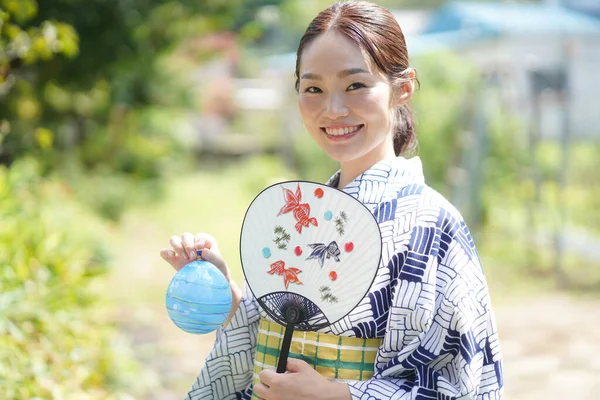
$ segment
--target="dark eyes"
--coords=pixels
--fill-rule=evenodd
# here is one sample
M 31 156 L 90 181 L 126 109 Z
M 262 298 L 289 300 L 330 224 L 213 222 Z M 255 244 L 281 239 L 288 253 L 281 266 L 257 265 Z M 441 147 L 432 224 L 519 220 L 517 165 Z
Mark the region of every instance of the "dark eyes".
M 318 93 L 322 92 L 319 88 L 312 86 L 313 87 L 308 87 L 305 91 L 305 92 L 310 93 Z
M 360 82 L 355 82 L 348 86 L 347 91 L 351 91 L 366 87 L 366 85 Z M 313 86 L 309 87 L 304 91 L 307 93 L 322 93 L 322 91 L 320 88 Z
M 354 90 L 365 87 L 367 86 L 360 82 L 355 82 L 350 85 L 347 90 Z

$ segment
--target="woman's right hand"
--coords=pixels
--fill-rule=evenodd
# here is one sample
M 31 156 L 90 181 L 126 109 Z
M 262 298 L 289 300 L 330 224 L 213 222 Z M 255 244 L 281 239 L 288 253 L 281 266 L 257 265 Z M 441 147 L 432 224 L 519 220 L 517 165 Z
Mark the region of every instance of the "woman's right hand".
M 163 248 L 160 253 L 162 257 L 178 272 L 184 266 L 193 261 L 198 260 L 197 251 L 202 251 L 202 259 L 213 264 L 224 274 L 228 281 L 230 280 L 230 272 L 228 267 L 221 255 L 219 251 L 216 239 L 210 235 L 205 233 L 198 233 L 195 236 L 188 232 L 184 232 L 181 236 L 175 235 L 171 237 L 169 243 L 173 249 Z
M 162 258 L 166 260 L 177 272 L 190 262 L 194 261 L 198 258 L 197 251 L 202 250 L 202 259 L 215 265 L 225 276 L 232 290 L 232 309 L 230 315 L 225 324 L 227 324 L 233 316 L 238 307 L 241 300 L 242 294 L 241 290 L 231 276 L 229 268 L 219 252 L 218 245 L 216 239 L 210 235 L 205 233 L 199 233 L 194 236 L 191 233 L 187 232 L 180 236 L 175 235 L 171 237 L 170 241 L 171 249 L 167 248 L 163 248 L 160 252 Z

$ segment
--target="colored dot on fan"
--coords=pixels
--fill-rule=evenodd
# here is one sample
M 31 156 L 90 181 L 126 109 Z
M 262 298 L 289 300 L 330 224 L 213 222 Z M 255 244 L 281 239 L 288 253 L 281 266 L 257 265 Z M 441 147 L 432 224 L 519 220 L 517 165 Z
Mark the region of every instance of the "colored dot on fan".
M 345 243 L 344 247 L 346 252 L 350 252 L 354 249 L 354 245 L 353 242 L 349 242 Z
M 325 212 L 324 215 L 325 221 L 326 219 L 328 221 L 332 219 L 333 215 L 332 211 L 329 210 Z
M 264 258 L 269 258 L 271 256 L 271 252 L 269 248 L 267 247 L 266 247 L 262 249 L 262 254 Z
M 300 256 L 302 254 L 302 250 L 300 246 L 296 246 L 294 250 L 294 253 L 298 256 Z
M 330 279 L 333 281 L 335 281 L 337 278 L 337 273 L 335 271 L 331 271 L 329 274 Z
M 315 188 L 314 195 L 318 198 L 322 198 L 324 194 L 324 192 L 322 188 L 317 188 L 316 190 Z

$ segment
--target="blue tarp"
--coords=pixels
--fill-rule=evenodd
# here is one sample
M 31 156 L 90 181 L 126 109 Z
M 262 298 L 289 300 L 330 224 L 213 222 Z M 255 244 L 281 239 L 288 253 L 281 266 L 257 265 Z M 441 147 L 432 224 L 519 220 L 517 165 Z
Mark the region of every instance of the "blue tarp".
M 524 36 L 562 34 L 577 35 L 600 35 L 600 20 L 580 12 L 572 11 L 562 7 L 543 4 L 468 3 L 464 2 L 452 2 L 443 6 L 434 13 L 423 34 L 457 31 L 474 31 L 486 36 Z

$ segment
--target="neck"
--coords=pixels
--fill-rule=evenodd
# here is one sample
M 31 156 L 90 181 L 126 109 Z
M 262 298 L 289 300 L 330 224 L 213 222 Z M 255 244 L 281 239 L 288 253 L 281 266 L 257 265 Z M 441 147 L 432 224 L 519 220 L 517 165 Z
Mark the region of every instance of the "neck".
M 340 177 L 337 188 L 342 189 L 345 187 L 356 178 L 377 163 L 384 160 L 396 158 L 396 156 L 393 147 L 386 147 L 385 151 L 375 154 L 371 157 L 344 162 L 340 164 Z

